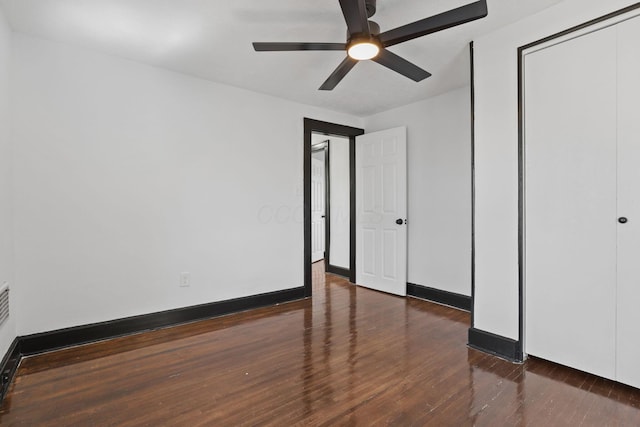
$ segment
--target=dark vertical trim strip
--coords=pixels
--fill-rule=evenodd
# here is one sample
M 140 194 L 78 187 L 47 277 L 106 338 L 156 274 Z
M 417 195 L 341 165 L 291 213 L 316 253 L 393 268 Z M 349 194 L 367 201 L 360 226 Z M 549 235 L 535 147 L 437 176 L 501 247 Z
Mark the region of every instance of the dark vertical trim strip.
M 526 171 L 525 166 L 526 156 L 524 134 L 525 119 L 524 104 L 524 84 L 525 80 L 524 59 L 524 52 L 528 49 L 600 23 L 633 11 L 640 8 L 640 2 L 632 5 L 549 36 L 520 47 L 517 51 L 518 77 L 518 148 L 518 263 L 519 277 L 518 281 L 519 307 L 519 337 L 516 350 L 516 360 L 524 360 L 524 327 L 525 299 L 524 294 L 525 290 L 526 258 L 525 248 L 526 230 L 525 215 L 526 199 Z
M 472 40 L 469 45 L 470 63 L 470 94 L 471 98 L 470 102 L 471 106 L 471 310 L 471 327 L 475 327 L 475 318 L 474 314 L 475 300 L 475 84 L 474 43 Z
M 330 262 L 331 238 L 331 182 L 330 175 L 331 171 L 330 164 L 330 140 L 327 140 L 325 150 L 324 148 L 325 160 L 325 259 L 324 263 L 326 272 L 328 269 Z
M 351 196 L 350 203 L 351 208 L 350 217 L 350 276 L 355 279 L 355 261 L 356 257 L 355 250 L 355 137 L 364 134 L 363 129 L 330 123 L 307 118 L 304 118 L 304 142 L 303 158 L 304 211 L 304 282 L 305 296 L 312 296 L 311 249 L 311 148 L 312 132 L 318 132 L 327 135 L 334 135 L 338 136 L 349 137 L 350 141 L 350 192 Z
M 350 176 L 350 225 L 351 223 L 350 232 L 350 271 L 349 280 L 352 284 L 356 282 L 356 136 L 350 136 L 349 141 L 349 154 Z
M 524 217 L 525 213 L 524 188 L 525 184 L 524 167 L 524 122 L 523 99 L 524 91 L 523 60 L 522 49 L 518 49 L 518 88 L 517 92 L 518 100 L 518 197 L 518 302 L 519 306 L 518 327 L 519 334 L 516 352 L 517 360 L 523 360 L 524 356 L 523 346 L 524 332 L 524 279 L 525 271 L 524 236 L 525 228 Z
M 304 234 L 304 247 L 303 251 L 304 273 L 304 287 L 305 289 L 304 296 L 309 298 L 312 294 L 312 267 L 311 262 L 312 258 L 311 249 L 311 192 L 311 156 L 312 134 L 312 123 L 306 119 L 304 121 L 304 138 L 303 161 L 303 176 L 304 194 L 303 198 Z

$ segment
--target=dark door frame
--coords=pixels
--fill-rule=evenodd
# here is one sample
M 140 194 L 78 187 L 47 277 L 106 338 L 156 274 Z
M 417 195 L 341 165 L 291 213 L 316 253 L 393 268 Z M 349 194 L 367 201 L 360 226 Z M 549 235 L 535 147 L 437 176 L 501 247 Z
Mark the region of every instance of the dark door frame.
M 364 134 L 363 129 L 310 119 L 304 117 L 304 149 L 303 160 L 304 170 L 303 174 L 304 186 L 304 291 L 305 298 L 312 296 L 311 231 L 311 176 L 312 132 L 322 133 L 320 134 L 341 136 L 349 138 L 350 189 L 350 257 L 349 280 L 355 282 L 356 265 L 355 240 L 356 236 L 355 221 L 355 210 L 356 206 L 355 191 L 355 137 Z

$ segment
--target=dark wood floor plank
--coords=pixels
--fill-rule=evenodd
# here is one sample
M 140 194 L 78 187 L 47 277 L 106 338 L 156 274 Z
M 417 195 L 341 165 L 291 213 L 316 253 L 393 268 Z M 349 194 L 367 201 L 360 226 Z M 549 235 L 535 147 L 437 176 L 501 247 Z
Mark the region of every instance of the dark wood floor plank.
M 396 297 L 351 285 L 339 276 L 325 275 L 319 262 L 313 267 L 314 298 L 106 341 L 27 358 L 22 363 L 0 411 L 1 425 L 75 426 L 82 425 L 116 426 L 159 425 L 209 426 L 214 425 L 254 426 L 311 425 L 315 426 L 356 425 L 439 426 L 604 425 L 640 426 L 640 390 L 534 358 L 520 366 L 465 347 L 470 314 L 417 299 Z

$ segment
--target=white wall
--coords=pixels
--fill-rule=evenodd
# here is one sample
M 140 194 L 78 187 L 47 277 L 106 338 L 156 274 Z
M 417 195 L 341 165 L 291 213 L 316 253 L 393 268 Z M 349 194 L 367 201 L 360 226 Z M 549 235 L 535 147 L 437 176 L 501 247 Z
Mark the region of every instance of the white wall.
M 407 126 L 408 141 L 408 282 L 464 295 L 471 296 L 471 180 L 470 89 L 465 87 L 433 98 L 366 118 L 365 129 L 369 132 L 400 126 Z
M 330 137 L 330 147 L 329 151 L 330 155 L 330 215 L 331 225 L 330 230 L 331 234 L 330 241 L 330 265 L 350 269 L 350 178 L 349 155 L 349 138 L 339 137 Z
M 475 125 L 476 138 L 475 155 L 476 187 L 476 264 L 475 328 L 518 340 L 518 161 L 517 48 L 545 37 L 604 15 L 634 3 L 634 1 L 612 0 L 566 0 L 553 7 L 476 40 L 475 45 L 476 120 Z
M 10 112 L 9 107 L 10 103 L 10 83 L 11 73 L 10 66 L 12 34 L 1 8 L 0 10 L 0 286 L 7 281 L 10 286 L 10 317 L 0 328 L 0 360 L 6 352 L 16 335 L 15 319 L 17 310 L 14 295 L 16 288 L 14 281 L 13 256 L 13 246 L 11 196 L 11 151 Z
M 20 335 L 301 286 L 303 282 L 303 233 L 302 212 L 303 116 L 362 128 L 363 120 L 202 80 L 81 49 L 14 34 L 15 84 L 15 234 L 16 280 L 20 282 L 18 331 Z M 178 288 L 179 273 L 191 272 L 191 287 Z

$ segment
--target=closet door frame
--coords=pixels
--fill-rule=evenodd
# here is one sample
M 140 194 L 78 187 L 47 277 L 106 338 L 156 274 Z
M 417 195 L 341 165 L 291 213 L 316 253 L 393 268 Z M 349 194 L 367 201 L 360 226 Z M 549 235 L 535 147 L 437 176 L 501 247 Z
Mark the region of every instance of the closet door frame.
M 525 210 L 526 191 L 525 160 L 525 110 L 524 89 L 525 85 L 524 64 L 525 55 L 580 36 L 611 26 L 640 15 L 640 2 L 632 5 L 536 41 L 518 48 L 517 53 L 518 77 L 518 273 L 519 337 L 516 343 L 516 361 L 524 361 L 527 357 L 525 350 L 525 315 L 526 303 L 525 299 L 526 273 L 525 234 L 526 226 Z

